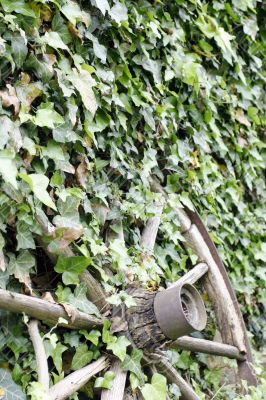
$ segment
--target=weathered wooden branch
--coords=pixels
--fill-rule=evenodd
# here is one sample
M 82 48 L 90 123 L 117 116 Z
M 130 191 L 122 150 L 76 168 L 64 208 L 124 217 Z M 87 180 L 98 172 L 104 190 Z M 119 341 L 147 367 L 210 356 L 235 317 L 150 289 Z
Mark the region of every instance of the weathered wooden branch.
M 156 369 L 167 378 L 168 382 L 173 384 L 173 383 L 177 385 L 180 389 L 182 396 L 184 396 L 184 399 L 189 400 L 200 400 L 199 398 L 192 388 L 180 375 L 165 357 L 160 353 L 155 352 L 157 353 L 152 353 L 151 356 L 152 360 L 156 363 Z
M 45 322 L 50 325 L 56 325 L 59 318 L 63 318 L 68 321 L 68 324 L 61 324 L 59 325 L 71 329 L 90 329 L 93 327 L 102 325 L 102 320 L 98 318 L 76 310 L 75 315 L 73 320 L 67 313 L 62 305 L 57 304 L 41 299 L 1 289 L 0 290 L 0 309 L 16 313 L 24 313 L 32 317 Z
M 32 342 L 35 354 L 37 367 L 38 383 L 42 384 L 43 388 L 47 391 L 49 390 L 49 375 L 48 364 L 46 355 L 42 339 L 39 332 L 39 326 L 38 328 L 39 321 L 35 319 L 33 319 L 29 321 L 28 326 L 29 335 Z
M 170 343 L 166 344 L 168 348 L 174 348 L 186 350 L 194 352 L 199 352 L 214 355 L 221 356 L 242 361 L 245 360 L 245 356 L 244 356 L 239 352 L 238 348 L 234 346 L 208 340 L 191 337 L 187 336 L 183 336 Z
M 193 284 L 197 282 L 208 270 L 208 265 L 205 263 L 199 263 L 193 268 L 189 271 L 176 282 L 175 282 L 168 287 L 167 290 L 172 288 L 175 287 L 181 283 L 179 282 Z
M 114 372 L 115 376 L 114 377 L 112 388 L 109 390 L 102 390 L 101 396 L 101 400 L 123 400 L 125 388 L 127 373 L 121 370 L 121 363 L 119 360 L 115 360 L 112 364 L 110 371 Z
M 108 367 L 109 363 L 108 359 L 105 355 L 96 361 L 84 367 L 79 370 L 72 373 L 62 380 L 60 381 L 50 388 L 49 393 L 49 400 L 64 400 L 68 398 L 77 391 L 89 381 L 91 377 L 92 377 L 103 370 Z

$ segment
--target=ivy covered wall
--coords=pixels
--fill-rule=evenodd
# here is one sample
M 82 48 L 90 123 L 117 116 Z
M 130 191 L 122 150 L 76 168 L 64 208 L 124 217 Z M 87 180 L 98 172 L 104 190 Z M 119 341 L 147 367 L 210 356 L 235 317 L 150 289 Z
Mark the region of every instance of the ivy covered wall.
M 123 291 L 133 279 L 152 289 L 174 281 L 196 262 L 195 256 L 182 248 L 182 237 L 173 209 L 178 204 L 197 207 L 222 257 L 239 300 L 254 348 L 257 372 L 262 373 L 261 363 L 265 346 L 266 271 L 265 214 L 266 191 L 264 171 L 265 167 L 266 83 L 266 6 L 264 1 L 236 0 L 203 2 L 199 0 L 147 1 L 118 1 L 96 0 L 76 2 L 69 0 L 0 0 L 0 265 L 0 285 L 2 289 L 34 291 L 38 296 L 45 290 L 53 292 L 59 302 L 75 305 L 81 310 L 99 313 L 85 298 L 85 289 L 79 283 L 79 274 L 87 267 L 99 273 L 104 286 L 115 304 L 128 300 Z M 100 331 L 70 333 L 63 330 L 46 337 L 47 352 L 54 366 L 52 379 L 58 379 L 71 370 L 81 368 L 79 353 L 86 354 L 85 364 L 105 349 Z M 13 379 L 25 389 L 35 379 L 32 349 L 23 324 L 3 315 L 0 335 L 1 359 L 13 369 Z M 177 369 L 187 371 L 202 398 L 211 398 L 221 385 L 223 370 L 220 365 L 216 368 L 206 356 L 193 357 L 186 351 L 172 354 L 172 360 Z M 169 200 L 164 209 L 154 256 L 143 261 L 139 240 L 143 225 L 156 211 L 158 196 L 150 191 L 149 178 L 156 175 L 169 192 Z M 45 240 L 51 254 L 58 256 L 70 244 L 75 255 L 71 264 L 61 255 L 55 267 L 48 259 L 35 237 L 43 234 L 43 226 L 47 227 Z M 125 245 L 119 238 L 105 243 L 105 217 L 115 233 L 124 225 Z M 230 385 L 224 385 L 216 399 L 236 398 Z M 111 263 L 113 275 L 109 276 L 104 272 Z M 210 325 L 209 334 L 215 333 Z

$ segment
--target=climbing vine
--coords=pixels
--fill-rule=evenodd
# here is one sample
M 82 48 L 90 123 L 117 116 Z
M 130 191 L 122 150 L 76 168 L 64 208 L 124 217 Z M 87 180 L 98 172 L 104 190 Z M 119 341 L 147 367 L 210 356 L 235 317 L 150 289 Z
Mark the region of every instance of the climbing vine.
M 256 371 L 260 376 L 265 348 L 266 269 L 265 216 L 266 193 L 264 172 L 265 164 L 266 9 L 264 1 L 248 0 L 212 1 L 188 0 L 159 1 L 97 0 L 75 2 L 71 0 L 0 0 L 0 288 L 40 297 L 46 296 L 64 305 L 70 314 L 75 309 L 99 317 L 101 311 L 86 298 L 86 287 L 78 277 L 87 269 L 102 282 L 110 304 L 132 306 L 132 299 L 126 292 L 127 285 L 135 281 L 150 289 L 173 282 L 196 262 L 195 255 L 184 250 L 179 225 L 173 213 L 177 205 L 191 208 L 193 202 L 202 217 L 225 264 L 240 304 L 254 350 Z M 176 386 L 167 386 L 163 376 L 155 374 L 149 382 L 141 367 L 141 350 L 128 351 L 129 341 L 123 336 L 116 336 L 106 321 L 103 329 L 72 331 L 62 328 L 40 327 L 51 370 L 50 380 L 55 383 L 72 371 L 82 368 L 108 350 L 118 357 L 129 372 L 132 389 L 140 388 L 145 399 L 164 399 L 167 391 L 170 398 L 177 399 L 180 393 Z M 42 390 L 36 382 L 35 358 L 26 328 L 27 320 L 1 311 L 0 337 L 2 374 L 0 386 L 14 388 L 6 396 L 21 390 L 33 399 L 40 399 Z M 177 370 L 186 372 L 200 398 L 235 399 L 233 385 L 223 380 L 223 372 L 229 366 L 204 355 L 193 356 L 187 351 L 169 351 L 169 358 Z M 150 189 L 151 175 L 161 181 L 169 195 L 163 210 L 154 257 L 143 257 L 139 241 L 143 226 L 155 213 L 159 196 Z M 89 382 L 75 398 L 95 398 L 101 387 L 108 389 L 112 384 L 112 372 Z M 261 387 L 251 399 L 261 399 L 266 390 Z M 209 334 L 216 334 L 210 323 Z M 118 234 L 123 229 L 124 241 Z

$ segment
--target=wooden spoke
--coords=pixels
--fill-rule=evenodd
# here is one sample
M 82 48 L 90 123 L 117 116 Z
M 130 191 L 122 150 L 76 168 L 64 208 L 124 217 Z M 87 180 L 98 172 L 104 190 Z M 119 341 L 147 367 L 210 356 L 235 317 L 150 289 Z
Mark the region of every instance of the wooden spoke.
M 243 361 L 245 360 L 245 356 L 239 352 L 239 350 L 234 346 L 213 341 L 186 336 L 184 336 L 167 345 L 167 347 L 188 350 L 194 352 L 199 352 L 213 355 L 222 356 L 229 358 Z
M 176 370 L 170 363 L 162 354 L 158 352 L 150 354 L 152 358 L 156 363 L 156 369 L 166 377 L 169 383 L 173 383 L 177 385 L 180 389 L 182 395 L 185 400 L 200 400 L 196 393 L 195 392 L 192 388 L 180 375 Z
M 122 371 L 121 367 L 121 363 L 119 360 L 115 360 L 112 364 L 110 370 L 110 371 L 114 372 L 115 376 L 113 381 L 112 388 L 109 390 L 102 390 L 101 396 L 101 400 L 123 400 L 124 396 L 125 386 L 127 374 L 126 372 Z
M 42 337 L 40 336 L 39 327 L 38 328 L 39 321 L 35 319 L 33 319 L 29 321 L 28 325 L 28 329 L 29 333 L 33 346 L 35 354 L 36 360 L 38 380 L 39 383 L 42 384 L 43 388 L 47 391 L 49 390 L 49 375 L 48 364 L 44 346 Z
M 117 359 L 115 359 L 112 363 L 110 369 L 110 371 L 114 372 L 115 376 L 114 380 L 113 381 L 112 388 L 109 390 L 105 390 L 103 389 L 101 393 L 101 400 L 123 400 L 124 396 L 125 388 L 126 384 L 127 372 L 122 371 L 121 366 L 121 361 Z M 110 238 L 114 239 L 116 238 L 121 240 L 124 241 L 124 235 L 123 226 L 121 222 L 121 220 L 119 223 L 120 227 L 119 231 L 115 233 L 112 233 L 112 235 L 107 235 L 106 239 L 107 243 L 110 239 Z
M 102 320 L 75 309 L 72 317 L 68 315 L 63 306 L 58 304 L 37 298 L 0 289 L 0 309 L 16 313 L 24 313 L 32 317 L 52 325 L 56 325 L 59 318 L 63 318 L 69 322 L 66 324 L 61 324 L 59 325 L 71 329 L 89 329 L 93 327 L 102 325 Z
M 144 250 L 153 251 L 159 227 L 164 204 L 164 200 L 161 200 L 161 201 L 157 203 L 157 211 L 156 215 L 152 217 L 148 220 L 146 225 L 144 229 L 143 230 L 141 238 L 141 243 L 140 243 Z
M 50 388 L 49 393 L 49 399 L 54 400 L 63 400 L 68 399 L 71 395 L 77 391 L 83 386 L 96 374 L 108 367 L 109 363 L 107 357 L 103 356 L 96 361 L 68 375 L 67 377 L 60 381 Z
M 170 289 L 180 284 L 180 282 L 185 283 L 193 284 L 197 282 L 200 278 L 208 272 L 208 265 L 205 263 L 200 263 L 196 265 L 196 266 L 183 276 L 176 282 L 170 285 L 167 289 Z

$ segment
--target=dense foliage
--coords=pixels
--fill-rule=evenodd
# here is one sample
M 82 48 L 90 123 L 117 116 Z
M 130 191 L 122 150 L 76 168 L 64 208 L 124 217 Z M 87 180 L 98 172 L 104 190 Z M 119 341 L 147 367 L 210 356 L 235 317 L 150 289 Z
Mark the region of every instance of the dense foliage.
M 260 361 L 265 350 L 265 289 L 266 275 L 265 212 L 266 192 L 264 175 L 265 157 L 266 10 L 264 2 L 253 0 L 238 0 L 203 2 L 199 0 L 147 1 L 121 1 L 94 0 L 77 3 L 70 0 L 0 0 L 0 167 L 1 181 L 0 204 L 0 287 L 16 291 L 27 290 L 41 296 L 43 291 L 51 291 L 59 302 L 71 304 L 84 311 L 97 314 L 98 310 L 86 300 L 84 287 L 79 284 L 79 274 L 87 268 L 99 275 L 112 303 L 130 302 L 124 291 L 128 283 L 137 280 L 147 287 L 154 288 L 174 281 L 197 260 L 182 248 L 182 237 L 172 208 L 177 204 L 195 205 L 203 218 L 226 266 L 240 302 L 254 348 L 257 372 L 262 373 Z M 165 398 L 164 385 L 160 375 L 155 375 L 151 384 L 144 384 L 139 354 L 126 355 L 127 341 L 122 337 L 112 340 L 106 322 L 104 331 L 72 332 L 62 329 L 49 330 L 42 326 L 54 382 L 95 359 L 107 348 L 120 357 L 127 366 L 134 360 L 131 383 L 140 386 L 147 400 L 159 381 L 163 393 L 156 393 L 158 399 Z M 2 366 L 11 368 L 13 380 L 34 398 L 38 395 L 39 388 L 29 383 L 36 380 L 33 351 L 24 322 L 18 323 L 18 317 L 1 313 L 0 343 Z M 176 368 L 191 378 L 195 389 L 202 398 L 236 398 L 232 386 L 223 380 L 223 372 L 227 367 L 206 356 L 190 356 L 188 351 L 168 353 Z M 157 197 L 148 187 L 151 174 L 158 177 L 169 193 L 169 200 L 164 209 L 154 256 L 143 259 L 139 241 L 141 230 L 148 218 L 154 214 Z M 60 255 L 56 265 L 49 261 L 36 238 L 43 235 L 44 225 L 46 229 L 45 241 L 51 254 Z M 122 222 L 126 245 L 119 238 L 105 242 L 106 226 L 115 233 L 120 230 Z M 76 255 L 68 260 L 61 254 L 69 244 Z M 96 381 L 96 387 L 110 385 L 111 377 Z M 169 387 L 169 397 L 179 398 L 177 387 Z M 93 382 L 86 387 L 87 398 L 92 398 Z M 251 399 L 262 398 L 258 388 Z M 112 274 L 106 274 L 106 268 L 111 268 Z

